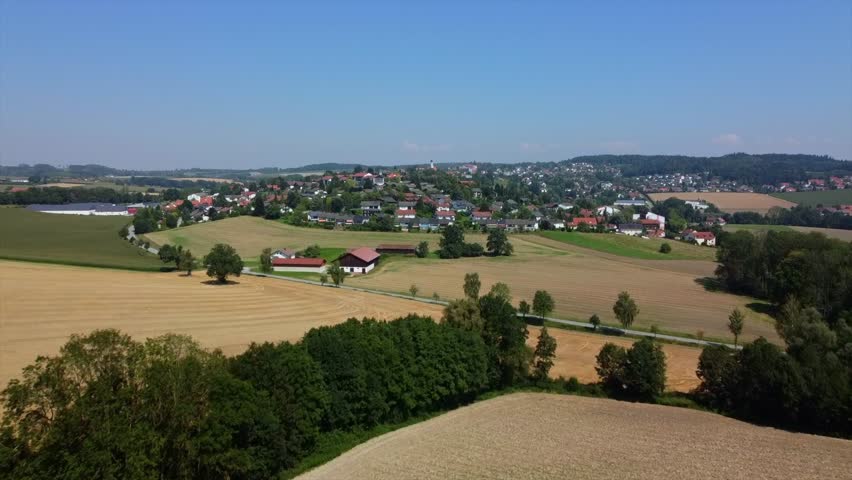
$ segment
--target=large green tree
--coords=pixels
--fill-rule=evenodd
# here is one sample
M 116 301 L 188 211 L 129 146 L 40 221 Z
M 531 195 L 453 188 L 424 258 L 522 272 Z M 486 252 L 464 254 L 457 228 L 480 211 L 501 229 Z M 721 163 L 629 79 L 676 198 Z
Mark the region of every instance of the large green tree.
M 215 277 L 219 283 L 226 283 L 228 275 L 240 276 L 244 264 L 234 248 L 226 244 L 216 244 L 204 258 L 203 261 L 204 266 L 207 270 L 207 275 L 211 277 Z
M 619 294 L 617 299 L 613 306 L 613 312 L 624 328 L 630 327 L 633 323 L 640 310 L 639 309 L 637 304 L 631 297 L 628 292 L 624 291 Z
M 513 254 L 513 246 L 508 240 L 505 230 L 499 228 L 490 230 L 487 239 L 486 246 L 491 255 L 498 256 L 507 256 Z
M 533 378 L 540 380 L 546 379 L 554 363 L 554 359 L 556 354 L 557 343 L 555 338 L 550 335 L 546 326 L 541 329 L 534 353 L 533 374 Z
M 547 291 L 539 290 L 535 292 L 533 300 L 532 309 L 534 314 L 542 318 L 548 316 L 553 310 L 555 305 L 552 296 Z

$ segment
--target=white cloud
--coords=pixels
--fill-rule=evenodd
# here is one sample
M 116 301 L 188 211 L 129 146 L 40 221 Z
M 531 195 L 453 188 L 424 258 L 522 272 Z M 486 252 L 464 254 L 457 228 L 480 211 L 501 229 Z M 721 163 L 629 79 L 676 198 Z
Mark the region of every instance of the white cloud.
M 452 149 L 452 145 L 448 144 L 420 144 L 406 140 L 402 142 L 402 148 L 404 151 L 417 153 L 420 152 L 435 152 L 448 151 Z
M 609 153 L 628 153 L 637 151 L 639 146 L 637 143 L 629 141 L 619 140 L 602 142 L 599 146 L 604 152 Z
M 719 145 L 724 145 L 728 146 L 739 145 L 743 142 L 740 136 L 734 133 L 728 133 L 726 134 L 722 134 L 717 136 L 712 139 L 712 142 Z

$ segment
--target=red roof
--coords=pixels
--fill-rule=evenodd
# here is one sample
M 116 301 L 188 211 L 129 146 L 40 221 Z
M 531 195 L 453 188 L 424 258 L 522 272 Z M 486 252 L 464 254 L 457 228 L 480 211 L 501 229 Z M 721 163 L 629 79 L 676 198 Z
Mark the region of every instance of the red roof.
M 374 261 L 380 257 L 380 254 L 373 249 L 368 247 L 361 247 L 347 251 L 344 255 L 352 255 L 361 260 L 365 262 L 370 263 Z
M 439 217 L 455 217 L 456 213 L 453 211 L 437 211 L 436 214 Z
M 711 232 L 694 232 L 692 235 L 694 238 L 707 239 L 707 240 L 716 238 L 715 237 L 715 235 Z
M 272 258 L 272 266 L 283 266 L 306 267 L 321 267 L 325 265 L 326 261 L 321 258 Z
M 589 225 L 597 225 L 597 222 L 598 223 L 596 218 L 580 217 L 575 217 L 571 223 L 573 226 L 577 226 L 583 223 L 585 223 Z
M 410 209 L 398 209 L 396 212 L 397 215 L 416 215 L 416 210 Z
M 660 223 L 658 220 L 650 219 L 643 219 L 639 220 L 639 223 L 643 225 L 660 225 Z
M 492 216 L 492 212 L 488 211 L 477 211 L 472 213 L 473 218 L 491 218 Z

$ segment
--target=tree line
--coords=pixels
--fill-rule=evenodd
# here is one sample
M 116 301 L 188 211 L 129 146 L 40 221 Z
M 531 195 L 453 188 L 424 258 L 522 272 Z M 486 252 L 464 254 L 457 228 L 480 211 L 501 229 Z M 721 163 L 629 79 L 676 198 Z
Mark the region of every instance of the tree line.
M 769 300 L 779 307 L 793 297 L 804 307 L 815 307 L 826 320 L 832 321 L 852 309 L 852 243 L 828 238 L 819 232 L 803 233 L 791 231 L 771 231 L 755 235 L 747 231 L 730 232 L 722 233 L 717 251 L 718 266 L 716 272 L 718 281 L 730 291 Z
M 137 192 L 123 192 L 107 187 L 95 187 L 91 188 L 77 187 L 68 188 L 56 187 L 39 187 L 17 192 L 0 192 L 0 204 L 18 205 L 45 204 L 92 203 L 110 203 L 114 204 L 123 203 L 154 202 L 160 201 L 160 197 Z
M 749 185 L 773 185 L 784 182 L 805 180 L 814 176 L 845 175 L 852 173 L 852 164 L 825 156 L 802 154 L 767 154 L 755 155 L 743 153 L 733 153 L 718 157 L 694 157 L 678 155 L 601 155 L 576 157 L 563 163 L 585 162 L 586 163 L 611 165 L 620 169 L 624 177 L 631 177 L 660 174 L 691 173 L 707 172 L 712 176 Z
M 825 228 L 852 229 L 852 216 L 839 212 L 828 213 L 819 208 L 803 205 L 798 205 L 787 209 L 779 207 L 774 207 L 765 215 L 755 212 L 737 212 L 725 215 L 726 222 L 734 224 L 788 225 Z
M 100 330 L 84 336 L 74 335 L 55 357 L 40 357 L 7 387 L 0 396 L 5 413 L 0 431 L 0 476 L 7 478 L 196 478 L 267 479 L 290 467 L 315 450 L 319 436 L 330 432 L 360 430 L 466 404 L 485 391 L 546 378 L 555 354 L 556 341 L 544 331 L 535 350 L 526 347 L 527 329 L 511 305 L 506 288 L 469 301 L 475 306 L 477 322 L 465 322 L 448 311 L 443 323 L 413 315 L 387 322 L 351 319 L 341 324 L 312 329 L 298 343 L 254 344 L 237 357 L 226 357 L 219 351 L 206 351 L 189 337 L 172 334 L 139 342 L 115 330 Z

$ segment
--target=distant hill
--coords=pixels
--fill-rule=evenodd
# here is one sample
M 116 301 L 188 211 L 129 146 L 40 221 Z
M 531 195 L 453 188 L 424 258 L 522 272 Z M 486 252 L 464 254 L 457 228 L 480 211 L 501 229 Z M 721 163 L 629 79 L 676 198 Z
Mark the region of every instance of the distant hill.
M 774 184 L 784 181 L 804 180 L 815 177 L 821 178 L 830 175 L 852 175 L 852 162 L 839 160 L 826 156 L 799 154 L 759 154 L 734 153 L 718 157 L 696 157 L 677 155 L 600 155 L 576 157 L 561 163 L 583 162 L 593 164 L 606 164 L 620 168 L 625 177 L 661 174 L 708 172 L 725 180 L 733 180 L 751 185 Z

